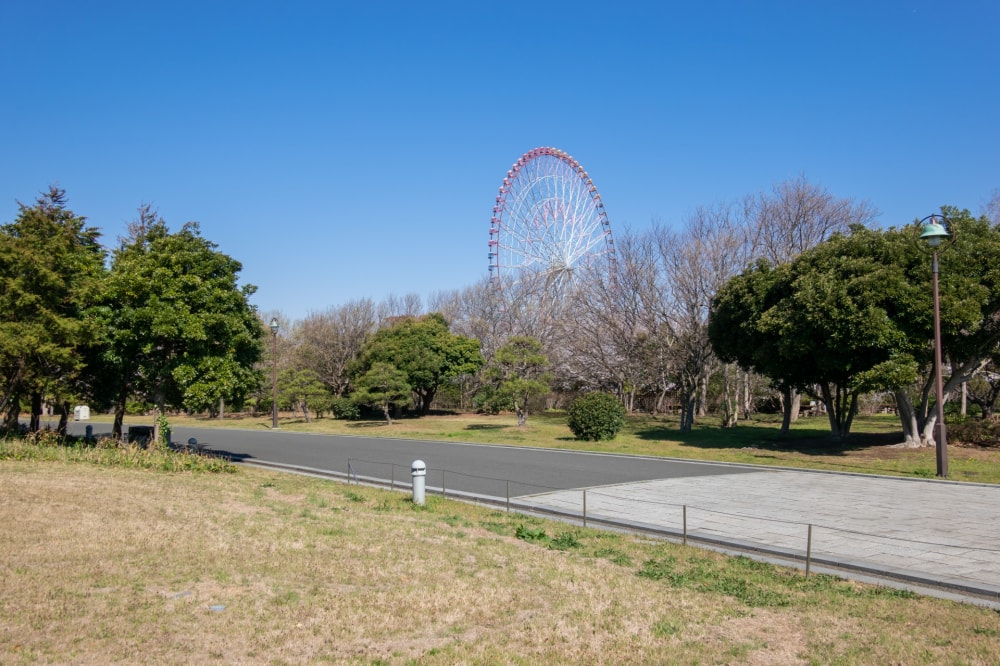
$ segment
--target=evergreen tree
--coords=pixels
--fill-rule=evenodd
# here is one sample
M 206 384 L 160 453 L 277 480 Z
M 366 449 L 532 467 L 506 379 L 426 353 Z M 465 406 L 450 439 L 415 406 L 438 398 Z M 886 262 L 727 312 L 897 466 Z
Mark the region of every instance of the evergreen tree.
M 163 220 L 146 205 L 114 253 L 109 278 L 103 296 L 102 317 L 107 337 L 104 357 L 108 377 L 113 381 L 115 393 L 113 436 L 120 436 L 127 401 L 135 395 L 154 404 L 160 412 L 168 405 L 198 410 L 221 398 L 238 405 L 260 382 L 253 365 L 260 358 L 262 331 L 254 307 L 248 302 L 256 287 L 236 284 L 242 264 L 217 250 L 215 244 L 202 237 L 197 223 L 188 223 L 172 234 Z
M 63 408 L 61 427 L 65 429 L 65 416 L 72 400 L 85 392 L 83 371 L 88 350 L 95 346 L 100 332 L 90 309 L 100 288 L 104 269 L 104 254 L 97 229 L 85 226 L 85 218 L 67 209 L 65 190 L 52 186 L 31 208 L 19 203 L 19 215 L 15 221 L 0 228 L 0 410 L 6 414 L 5 425 L 9 428 L 16 427 L 22 400 L 27 399 L 31 406 L 31 430 L 38 430 L 43 400 L 54 401 Z

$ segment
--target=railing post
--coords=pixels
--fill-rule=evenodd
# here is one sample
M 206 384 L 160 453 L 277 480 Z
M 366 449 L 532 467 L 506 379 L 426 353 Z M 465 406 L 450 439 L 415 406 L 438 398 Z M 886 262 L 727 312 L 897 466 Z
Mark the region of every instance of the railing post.
M 811 548 L 812 540 L 813 524 L 808 524 L 807 540 L 806 559 L 806 563 L 805 576 L 808 578 L 810 574 L 811 564 Z

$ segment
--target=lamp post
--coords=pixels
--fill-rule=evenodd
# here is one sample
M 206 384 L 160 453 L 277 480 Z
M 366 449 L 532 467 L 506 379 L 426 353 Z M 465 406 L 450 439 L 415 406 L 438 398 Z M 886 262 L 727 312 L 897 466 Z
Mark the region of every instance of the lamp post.
M 272 317 L 269 326 L 272 333 L 272 423 L 272 429 L 278 429 L 278 414 L 277 391 L 276 376 L 277 378 L 277 336 L 280 325 L 276 317 Z
M 948 219 L 941 215 L 931 215 L 921 220 L 922 230 L 919 238 L 925 241 L 932 251 L 932 276 L 934 327 L 936 401 L 938 433 L 936 448 L 937 476 L 943 478 L 948 477 L 948 461 L 946 428 L 944 416 L 942 352 L 940 318 L 938 250 L 943 242 L 950 236 L 947 229 Z

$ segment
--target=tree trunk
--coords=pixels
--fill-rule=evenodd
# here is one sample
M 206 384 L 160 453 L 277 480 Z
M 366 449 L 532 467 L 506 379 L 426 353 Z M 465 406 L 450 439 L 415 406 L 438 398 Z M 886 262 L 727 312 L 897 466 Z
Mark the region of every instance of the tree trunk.
M 165 433 L 161 432 L 161 416 L 165 414 L 165 395 L 162 388 L 158 388 L 155 394 L 154 399 L 155 406 L 154 409 L 154 415 L 153 434 L 148 446 L 157 446 L 161 443 L 161 438 Z
M 626 410 L 628 414 L 632 414 L 634 410 L 637 391 L 637 389 L 634 385 L 626 394 Z
M 153 424 L 153 433 L 147 446 L 150 447 L 157 445 L 160 441 L 161 434 L 160 419 L 161 412 L 159 408 L 155 406 L 153 415 L 154 419 Z
M 416 391 L 419 401 L 418 408 L 420 415 L 425 415 L 429 414 L 430 408 L 437 390 L 432 388 L 430 389 L 424 389 Z
M 708 378 L 706 373 L 700 377 L 698 382 L 699 388 L 699 398 L 697 408 L 697 417 L 703 417 L 707 414 L 708 394 Z
M 745 370 L 742 374 L 743 380 L 742 384 L 743 388 L 742 405 L 744 420 L 750 420 L 750 416 L 753 406 L 752 401 L 750 379 L 750 372 Z
M 801 393 L 792 387 L 783 387 L 781 390 L 783 414 L 780 434 L 787 435 L 790 430 L 790 423 L 797 421 L 799 413 L 801 400 Z
M 656 400 L 653 410 L 654 417 L 658 412 L 665 412 L 666 410 L 665 404 L 668 392 L 666 388 L 662 388 L 658 394 Z
M 34 433 L 40 431 L 40 418 L 42 414 L 42 394 L 35 392 L 31 394 L 31 408 L 29 426 L 29 432 Z
M 833 392 L 829 384 L 823 383 L 821 387 L 821 393 L 822 401 L 826 409 L 831 429 L 831 435 L 842 441 L 849 435 L 855 412 L 857 408 L 857 393 L 836 385 Z
M 383 410 L 385 418 L 386 418 L 387 424 L 391 426 L 393 423 L 390 412 L 390 406 L 388 402 L 383 403 Z
M 722 419 L 721 428 L 730 428 L 735 427 L 738 419 L 737 402 L 737 395 L 739 391 L 738 385 L 739 381 L 738 372 L 733 364 L 726 364 L 723 368 L 723 380 Z
M 64 401 L 62 404 L 62 411 L 57 429 L 58 434 L 61 436 L 66 436 L 68 424 L 68 417 L 71 406 L 70 401 Z
M 936 409 L 930 413 L 926 419 L 921 434 L 921 441 L 924 446 L 931 447 L 936 447 L 935 431 L 935 427 L 937 423 L 937 413 Z
M 13 394 L 10 399 L 5 416 L 4 427 L 7 433 L 17 433 L 20 429 L 19 419 L 20 411 L 20 395 Z
M 895 400 L 898 414 L 900 418 L 904 439 L 902 443 L 905 447 L 912 448 L 916 448 L 922 445 L 919 433 L 918 420 L 916 412 L 908 393 L 903 390 L 895 390 L 893 393 Z
M 115 414 L 111 436 L 114 439 L 120 440 L 122 438 L 123 430 L 123 422 L 126 410 L 126 399 L 124 395 L 121 395 L 115 407 Z
M 690 392 L 681 397 L 680 406 L 680 424 L 679 429 L 683 432 L 689 432 L 692 430 L 697 408 L 697 399 L 694 392 Z
M 224 398 L 220 397 L 219 401 L 218 416 L 218 420 L 224 420 L 224 416 L 225 404 Z
M 5 428 L 11 433 L 9 416 L 11 407 L 17 404 L 17 415 L 19 418 L 19 401 L 20 397 L 18 392 L 24 372 L 24 364 L 23 360 L 18 363 L 17 367 L 14 371 L 7 379 L 4 391 L 0 396 L 0 411 L 5 412 Z M 17 428 L 17 417 L 14 418 L 14 427 Z

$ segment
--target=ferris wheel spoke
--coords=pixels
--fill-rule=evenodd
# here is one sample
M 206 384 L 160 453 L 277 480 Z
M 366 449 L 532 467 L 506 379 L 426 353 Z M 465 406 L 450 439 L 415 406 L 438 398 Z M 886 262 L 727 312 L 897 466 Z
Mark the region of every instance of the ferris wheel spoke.
M 498 195 L 490 230 L 490 268 L 494 278 L 501 287 L 529 279 L 550 289 L 561 290 L 572 281 L 577 268 L 599 261 L 614 261 L 614 248 L 606 213 L 594 183 L 579 164 L 564 152 L 550 148 L 538 148 L 524 154 L 508 172 Z

